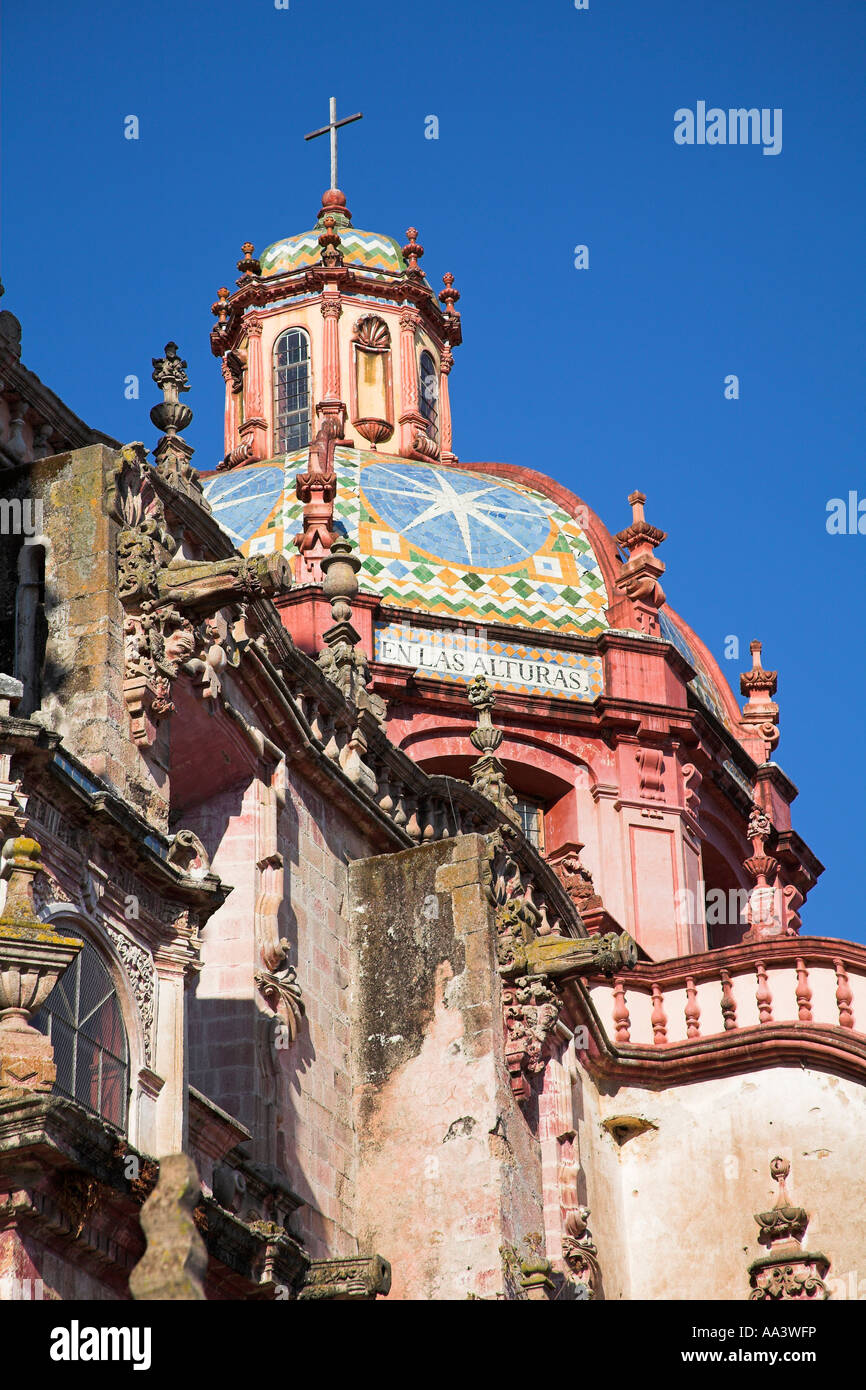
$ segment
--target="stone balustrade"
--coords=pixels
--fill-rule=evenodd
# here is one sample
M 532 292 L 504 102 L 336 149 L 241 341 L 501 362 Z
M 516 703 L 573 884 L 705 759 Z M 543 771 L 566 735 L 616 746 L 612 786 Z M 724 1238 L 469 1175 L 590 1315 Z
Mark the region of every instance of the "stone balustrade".
M 631 973 L 591 986 L 591 1000 L 609 1040 L 615 1048 L 648 1047 L 663 1049 L 754 1029 L 786 1027 L 797 1029 L 831 1028 L 866 1036 L 866 947 L 832 938 L 797 937 L 746 945 L 742 944 L 666 962 L 640 963 Z
M 405 753 L 393 745 L 371 712 L 354 707 L 314 663 L 296 648 L 282 627 L 276 625 L 267 631 L 267 649 L 254 647 L 250 654 L 259 671 L 245 663 L 247 681 L 259 692 L 267 683 L 272 726 L 277 732 L 291 717 L 295 742 L 299 733 L 317 755 L 322 753 L 351 782 L 353 794 L 387 822 L 389 836 L 406 847 L 472 833 L 489 834 L 498 829 L 507 836 L 509 856 L 520 879 L 519 892 L 538 913 L 540 934 L 586 935 L 577 910 L 551 867 L 541 858 L 519 830 L 491 801 L 468 783 L 452 777 L 428 774 Z M 284 701 L 284 715 L 277 708 L 277 701 Z

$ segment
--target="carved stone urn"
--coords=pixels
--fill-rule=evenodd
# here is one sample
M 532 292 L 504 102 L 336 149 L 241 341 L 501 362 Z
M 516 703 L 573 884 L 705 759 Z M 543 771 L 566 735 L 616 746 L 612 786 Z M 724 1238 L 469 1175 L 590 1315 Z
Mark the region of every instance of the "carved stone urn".
M 50 1091 L 56 1078 L 51 1041 L 28 1022 L 47 998 L 57 981 L 83 947 L 79 939 L 62 935 L 36 919 L 32 893 L 32 881 L 39 869 L 40 846 L 35 840 L 20 836 L 6 842 L 3 848 L 3 865 L 0 876 L 8 881 L 6 900 L 0 920 L 0 1098 L 10 1092 Z

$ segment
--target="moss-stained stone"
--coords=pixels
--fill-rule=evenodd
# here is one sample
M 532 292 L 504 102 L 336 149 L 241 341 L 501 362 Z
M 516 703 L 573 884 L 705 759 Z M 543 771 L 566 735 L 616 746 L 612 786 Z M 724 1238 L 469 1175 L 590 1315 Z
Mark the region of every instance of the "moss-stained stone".
M 496 964 L 494 915 L 485 893 L 486 843 L 483 836 L 468 835 L 350 864 L 354 976 L 353 1061 L 359 1161 L 358 1199 L 360 1248 L 383 1250 L 393 1266 L 393 1297 L 427 1299 L 495 1296 L 503 1288 L 499 1245 L 518 1241 L 540 1226 L 540 1152 L 535 1135 L 512 1095 L 505 1064 L 500 979 Z

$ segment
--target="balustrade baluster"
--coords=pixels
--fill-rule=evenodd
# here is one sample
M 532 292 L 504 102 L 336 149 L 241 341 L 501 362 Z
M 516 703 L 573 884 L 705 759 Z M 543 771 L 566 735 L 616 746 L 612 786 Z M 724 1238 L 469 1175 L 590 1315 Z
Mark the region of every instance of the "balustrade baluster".
M 615 1042 L 620 1043 L 630 1043 L 630 1017 L 626 999 L 625 985 L 622 976 L 617 976 L 614 982 L 614 996 L 612 1016 L 615 1027 Z
M 853 1002 L 853 995 L 844 963 L 842 959 L 838 958 L 833 961 L 837 980 L 836 998 L 839 1016 L 839 1023 L 842 1028 L 854 1029 L 854 1016 L 851 1006 Z
M 724 1031 L 732 1031 L 737 1029 L 736 1012 L 736 1002 L 734 998 L 732 981 L 728 971 L 722 968 L 721 973 L 722 994 L 721 1005 L 721 1012 L 724 1019 Z
M 686 994 L 687 998 L 684 1011 L 688 1038 L 695 1038 L 700 1036 L 699 1022 L 700 1018 L 700 1008 L 697 1002 L 697 992 L 693 977 L 686 977 Z
M 812 992 L 808 982 L 808 972 L 803 959 L 799 958 L 796 961 L 797 978 L 796 997 L 800 1022 L 809 1023 L 813 1022 L 811 1007 Z
M 773 1023 L 772 1006 L 772 996 L 769 988 L 766 968 L 764 962 L 760 961 L 756 963 L 756 973 L 758 984 L 756 999 L 758 1006 L 760 1024 Z
M 664 1045 L 667 1041 L 667 1018 L 664 1010 L 662 990 L 658 984 L 652 984 L 652 1008 L 651 1019 L 653 1031 L 653 1045 Z

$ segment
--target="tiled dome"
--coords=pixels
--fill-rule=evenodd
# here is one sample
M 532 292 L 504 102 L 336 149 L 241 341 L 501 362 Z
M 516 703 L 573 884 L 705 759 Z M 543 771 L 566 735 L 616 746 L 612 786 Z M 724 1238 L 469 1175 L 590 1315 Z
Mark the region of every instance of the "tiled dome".
M 384 272 L 396 275 L 404 273 L 406 267 L 398 244 L 392 237 L 348 226 L 337 227 L 341 238 L 341 249 L 345 265 L 357 266 L 375 272 Z M 321 227 L 276 241 L 259 256 L 263 279 L 321 263 L 321 249 L 319 242 Z
M 391 457 L 377 452 L 336 448 L 335 463 L 338 485 L 334 511 L 337 524 L 353 541 L 362 560 L 361 585 L 395 607 L 482 623 L 503 623 L 543 631 L 593 636 L 605 629 L 608 598 L 599 562 L 584 531 L 573 517 L 542 494 L 521 483 L 455 467 Z M 283 548 L 293 553 L 292 537 L 302 528 L 302 506 L 295 497 L 295 478 L 308 464 L 306 449 L 282 459 L 214 477 L 205 483 L 205 493 L 222 525 L 247 554 L 262 553 Z

